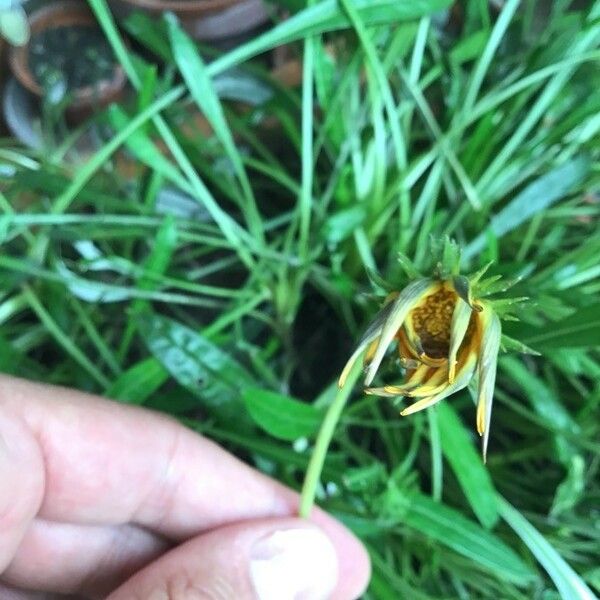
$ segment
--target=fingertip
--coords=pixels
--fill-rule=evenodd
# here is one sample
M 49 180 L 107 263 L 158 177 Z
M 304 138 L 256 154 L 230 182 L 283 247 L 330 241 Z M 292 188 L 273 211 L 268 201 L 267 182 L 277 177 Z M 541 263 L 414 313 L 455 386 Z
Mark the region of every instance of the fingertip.
M 367 588 L 371 575 L 371 563 L 369 555 L 364 545 L 346 526 L 320 509 L 315 509 L 310 520 L 321 528 L 327 535 L 333 544 L 338 558 L 338 584 L 331 600 L 345 600 L 359 598 Z
M 326 517 L 320 522 L 288 517 L 241 522 L 210 531 L 178 546 L 138 573 L 109 596 L 109 600 L 128 600 L 133 597 L 170 597 L 201 597 L 254 598 L 261 600 L 277 600 L 303 598 L 314 600 L 355 600 L 366 588 L 369 572 L 369 562 L 362 545 L 341 525 Z

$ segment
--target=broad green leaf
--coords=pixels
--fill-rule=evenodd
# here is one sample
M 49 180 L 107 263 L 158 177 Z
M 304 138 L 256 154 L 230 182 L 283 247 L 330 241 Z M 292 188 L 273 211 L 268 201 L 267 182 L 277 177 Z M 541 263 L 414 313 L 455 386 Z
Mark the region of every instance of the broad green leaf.
M 408 495 L 409 506 L 402 518 L 404 524 L 450 548 L 500 577 L 518 584 L 524 584 L 533 579 L 534 574 L 531 570 L 513 550 L 497 537 L 474 522 L 466 518 L 459 512 L 420 493 L 413 493 Z
M 562 600 L 597 600 L 594 594 L 579 575 L 570 567 L 539 531 L 534 528 L 519 512 L 499 495 L 498 500 L 499 511 L 502 517 L 527 546 L 550 576 L 559 592 Z
M 197 397 L 180 386 L 168 386 L 163 390 L 150 396 L 144 404 L 145 407 L 162 412 L 177 416 L 184 421 L 191 414 L 197 413 L 199 403 Z
M 247 409 L 254 422 L 271 435 L 282 440 L 292 441 L 302 437 L 311 437 L 318 429 L 323 417 L 322 413 L 311 405 L 278 393 L 257 388 L 248 388 L 243 391 L 242 396 Z
M 169 373 L 159 361 L 155 357 L 150 357 L 137 363 L 122 373 L 106 391 L 106 395 L 113 399 L 133 404 L 143 404 L 147 398 L 151 395 L 168 379 Z
M 138 330 L 151 352 L 179 383 L 198 397 L 202 405 L 210 412 L 222 420 L 243 426 L 249 424 L 245 418 L 245 408 L 241 398 L 243 390 L 254 385 L 254 381 L 247 371 L 226 352 L 218 347 L 199 333 L 176 321 L 151 313 L 141 315 Z
M 479 453 L 473 443 L 473 436 L 469 435 L 455 411 L 449 403 L 440 403 L 437 408 L 438 424 L 440 430 L 442 449 L 444 456 L 449 463 L 468 501 L 481 524 L 489 529 L 495 525 L 499 517 L 495 501 L 496 492 L 488 471 L 483 464 Z
M 490 233 L 497 239 L 516 228 L 538 213 L 548 208 L 561 199 L 571 191 L 580 183 L 590 170 L 591 164 L 587 157 L 578 157 L 567 162 L 540 177 L 529 185 L 521 192 L 504 208 L 491 219 L 490 227 L 476 237 L 463 251 L 463 256 L 467 259 L 478 253 L 486 246 L 488 233 Z
M 520 325 L 518 331 L 519 339 L 528 345 L 537 350 L 584 347 L 600 347 L 600 302 L 586 307 L 578 309 L 570 316 L 557 322 L 548 323 L 545 327 L 541 328 L 528 325 Z

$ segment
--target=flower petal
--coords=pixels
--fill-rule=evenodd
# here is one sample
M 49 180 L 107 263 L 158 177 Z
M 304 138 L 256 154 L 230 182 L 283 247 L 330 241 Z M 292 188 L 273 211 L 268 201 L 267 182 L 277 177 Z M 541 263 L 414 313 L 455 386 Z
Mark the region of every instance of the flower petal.
M 478 303 L 473 300 L 472 291 L 472 287 L 468 278 L 464 276 L 458 276 L 452 278 L 452 284 L 453 288 L 457 295 L 461 298 L 475 311 L 480 312 L 481 308 Z
M 382 387 L 370 388 L 365 389 L 365 393 L 372 395 L 377 395 L 383 397 L 394 397 L 407 395 L 412 390 L 423 384 L 426 380 L 431 370 L 426 364 L 420 364 L 407 378 L 403 383 L 392 385 L 387 385 Z
M 409 384 L 401 384 L 397 385 L 389 385 L 381 387 L 367 388 L 364 390 L 365 394 L 370 395 L 375 395 L 381 397 L 392 397 L 405 396 L 412 387 L 414 387 Z
M 390 344 L 394 338 L 409 312 L 424 296 L 433 291 L 440 286 L 440 282 L 426 278 L 414 281 L 405 288 L 394 301 L 389 304 L 390 308 L 389 314 L 381 331 L 381 335 L 378 347 L 372 360 L 367 369 L 365 380 L 365 385 L 370 385 L 374 378 L 377 371 Z
M 447 368 L 444 366 L 443 368 L 429 369 L 427 376 L 419 385 L 408 390 L 407 396 L 412 397 L 422 397 L 434 395 L 444 390 L 448 386 L 447 375 Z
M 449 385 L 447 381 L 444 381 L 443 383 L 436 385 L 430 384 L 424 385 L 409 391 L 406 396 L 413 398 L 426 397 L 438 394 L 445 390 Z
M 400 413 L 403 417 L 427 408 L 435 404 L 443 399 L 467 386 L 473 375 L 477 361 L 477 354 L 474 352 L 470 352 L 466 360 L 461 366 L 453 383 L 448 385 L 444 390 L 437 394 L 422 399 L 409 406 Z
M 458 297 L 453 313 L 451 325 L 451 330 L 449 351 L 448 358 L 448 379 L 449 383 L 453 383 L 455 376 L 457 354 L 460 347 L 463 342 L 470 320 L 472 311 L 470 306 L 462 299 Z
M 372 321 L 359 341 L 357 347 L 347 362 L 338 380 L 338 385 L 340 388 L 344 385 L 348 375 L 354 364 L 361 354 L 371 346 L 380 335 L 384 325 L 393 308 L 393 302 L 389 302 L 379 311 Z
M 411 385 L 413 387 L 423 384 L 432 373 L 430 373 L 431 370 L 429 366 L 423 363 L 421 363 L 414 371 L 407 376 L 406 383 Z
M 501 325 L 500 320 L 489 304 L 482 303 L 483 310 L 480 314 L 480 322 L 482 329 L 482 337 L 478 367 L 479 379 L 477 405 L 477 427 L 479 434 L 483 436 L 482 445 L 483 460 L 486 460 L 492 409 L 493 398 L 497 365 L 497 358 L 500 346 L 501 334 Z

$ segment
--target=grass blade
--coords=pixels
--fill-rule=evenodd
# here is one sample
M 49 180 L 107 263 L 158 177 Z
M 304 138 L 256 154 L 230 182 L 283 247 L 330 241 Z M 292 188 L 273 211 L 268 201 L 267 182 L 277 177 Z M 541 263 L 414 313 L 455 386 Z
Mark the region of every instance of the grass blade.
M 174 58 L 178 68 L 193 99 L 210 124 L 218 138 L 221 142 L 239 180 L 244 197 L 240 204 L 244 212 L 249 229 L 252 234 L 260 243 L 264 242 L 263 224 L 257 208 L 251 185 L 245 170 L 241 156 L 226 120 L 221 102 L 214 88 L 212 80 L 200 55 L 198 49 L 188 36 L 182 31 L 173 15 L 168 15 L 168 32 Z
M 591 167 L 591 163 L 587 157 L 578 157 L 566 163 L 543 175 L 529 185 L 521 192 L 504 208 L 492 218 L 489 230 L 495 237 L 499 238 L 516 228 L 537 214 L 560 200 L 578 185 L 588 173 Z M 488 232 L 484 231 L 480 234 L 464 248 L 462 255 L 466 261 L 481 251 L 486 245 Z
M 563 600 L 597 600 L 593 593 L 581 578 L 562 558 L 538 530 L 534 528 L 519 512 L 503 498 L 498 496 L 498 505 L 501 516 L 511 527 L 527 546 L 547 572 L 555 584 Z
M 403 519 L 406 525 L 419 531 L 425 536 L 433 538 L 476 563 L 495 572 L 500 576 L 519 584 L 525 584 L 531 580 L 533 573 L 514 551 L 494 535 L 483 529 L 475 523 L 464 517 L 461 513 L 422 494 L 414 493 L 408 497 L 410 505 Z
M 489 472 L 483 464 L 478 451 L 474 448 L 472 436 L 469 436 L 455 411 L 449 403 L 440 403 L 437 408 L 438 416 L 438 422 L 441 434 L 442 449 L 445 457 L 449 463 L 467 499 L 479 521 L 485 528 L 490 529 L 497 523 L 499 516 L 495 501 L 496 493 Z

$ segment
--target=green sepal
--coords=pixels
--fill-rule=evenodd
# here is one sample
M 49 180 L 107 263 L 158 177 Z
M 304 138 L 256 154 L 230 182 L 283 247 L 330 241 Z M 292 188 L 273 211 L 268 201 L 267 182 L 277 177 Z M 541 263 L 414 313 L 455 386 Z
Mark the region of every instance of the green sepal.
M 409 279 L 413 279 L 422 278 L 423 276 L 416 267 L 414 263 L 404 254 L 398 251 L 397 259 L 401 267 Z
M 374 289 L 375 294 L 379 296 L 388 294 L 396 289 L 392 284 L 385 279 L 375 270 L 367 267 L 366 270 L 367 276 L 371 284 Z

